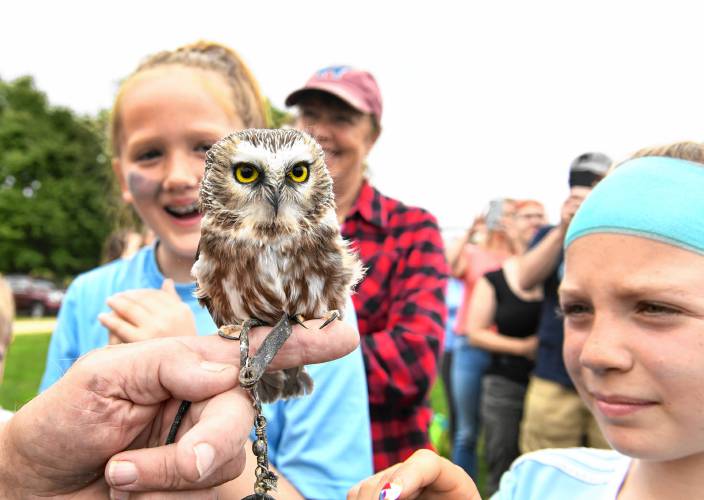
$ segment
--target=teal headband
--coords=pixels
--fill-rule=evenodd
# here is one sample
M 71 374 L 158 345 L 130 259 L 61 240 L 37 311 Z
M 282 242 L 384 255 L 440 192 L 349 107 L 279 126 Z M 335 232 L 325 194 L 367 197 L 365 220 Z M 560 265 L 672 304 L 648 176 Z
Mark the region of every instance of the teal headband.
M 565 249 L 580 237 L 595 233 L 613 233 L 634 235 L 666 243 L 704 255 L 704 165 L 684 160 L 664 157 L 643 157 L 627 161 L 616 168 L 596 186 L 580 207 L 569 226 L 564 243 Z

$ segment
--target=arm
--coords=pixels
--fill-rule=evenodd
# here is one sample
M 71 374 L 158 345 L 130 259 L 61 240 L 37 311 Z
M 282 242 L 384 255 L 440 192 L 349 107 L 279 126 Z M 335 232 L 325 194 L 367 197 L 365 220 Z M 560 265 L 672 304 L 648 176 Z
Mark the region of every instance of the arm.
M 555 269 L 559 262 L 565 233 L 561 225 L 551 229 L 535 244 L 524 254 L 517 257 L 517 273 L 519 286 L 524 289 L 530 289 L 544 282 Z
M 541 231 L 534 240 L 529 251 L 518 257 L 518 264 L 517 269 L 519 286 L 524 289 L 529 289 L 542 283 L 549 277 L 559 263 L 561 254 L 562 246 L 567 229 L 571 220 L 584 199 L 585 194 L 572 192 L 569 197 L 564 201 L 561 210 L 561 217 L 560 224 L 545 233 Z
M 522 338 L 511 337 L 491 330 L 494 320 L 496 309 L 496 298 L 493 285 L 483 276 L 476 284 L 472 296 L 467 322 L 467 330 L 469 334 L 469 341 L 471 345 L 493 352 L 502 353 L 518 356 L 530 357 L 537 346 L 537 338 L 533 336 Z
M 447 264 L 444 256 L 443 245 L 435 218 L 423 212 L 423 219 L 414 225 L 411 245 L 393 262 L 377 264 L 389 266 L 396 271 L 390 277 L 390 308 L 385 328 L 362 336 L 368 379 L 370 403 L 383 406 L 391 413 L 408 414 L 408 408 L 422 404 L 436 376 L 439 351 L 444 334 L 444 322 L 446 318 L 446 306 L 444 298 L 447 278 Z

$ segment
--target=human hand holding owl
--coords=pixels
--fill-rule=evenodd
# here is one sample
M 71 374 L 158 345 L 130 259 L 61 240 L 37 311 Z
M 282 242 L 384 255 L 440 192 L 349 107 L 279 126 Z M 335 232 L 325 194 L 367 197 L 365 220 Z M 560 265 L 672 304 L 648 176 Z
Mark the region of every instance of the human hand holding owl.
M 103 348 L 82 356 L 60 381 L 21 408 L 9 423 L 0 427 L 0 472 L 0 498 L 107 498 L 107 486 L 123 491 L 122 498 L 130 491 L 130 498 L 143 498 L 135 492 L 155 492 L 147 498 L 201 498 L 199 490 L 220 484 L 240 474 L 244 454 L 242 448 L 249 434 L 249 419 L 253 412 L 249 396 L 237 387 L 237 345 L 213 336 L 197 336 L 154 340 Z M 272 368 L 281 368 L 336 359 L 353 351 L 359 343 L 359 334 L 346 323 L 336 322 L 327 336 L 311 336 L 302 328 L 294 329 L 293 335 L 273 361 Z M 178 445 L 159 446 L 180 399 L 186 397 L 196 401 L 180 432 Z M 258 347 L 268 330 L 256 329 L 251 336 L 252 348 Z M 199 461 L 195 454 L 207 442 L 214 453 L 207 452 Z M 212 498 L 216 495 L 211 490 L 205 498 Z

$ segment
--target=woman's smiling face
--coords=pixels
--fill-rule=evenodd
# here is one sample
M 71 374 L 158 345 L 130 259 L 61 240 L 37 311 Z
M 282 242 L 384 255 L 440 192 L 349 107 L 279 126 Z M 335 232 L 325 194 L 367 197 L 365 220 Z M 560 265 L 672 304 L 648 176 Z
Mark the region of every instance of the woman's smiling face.
M 324 150 L 326 164 L 334 181 L 336 194 L 351 191 L 356 193 L 363 181 L 365 160 L 378 137 L 379 131 L 374 129 L 370 115 L 359 112 L 337 98 L 321 92 L 312 94 L 301 99 L 299 103 L 300 113 L 296 125 L 298 129 L 306 131 L 316 139 Z
M 146 71 L 128 84 L 121 98 L 119 108 L 119 151 L 113 166 L 120 182 L 123 199 L 134 206 L 142 219 L 154 232 L 160 240 L 159 258 L 193 260 L 200 236 L 200 215 L 197 211 L 198 192 L 205 166 L 205 153 L 212 144 L 233 131 L 244 128 L 242 122 L 234 113 L 229 89 L 219 75 L 208 71 L 177 66 L 167 67 Z
M 704 256 L 669 245 L 640 237 L 617 234 L 593 234 L 576 239 L 566 250 L 565 276 L 560 289 L 560 303 L 565 316 L 564 358 L 569 373 L 582 397 L 598 421 L 603 432 L 614 448 L 633 457 L 654 460 L 674 460 L 704 453 L 704 286 Z

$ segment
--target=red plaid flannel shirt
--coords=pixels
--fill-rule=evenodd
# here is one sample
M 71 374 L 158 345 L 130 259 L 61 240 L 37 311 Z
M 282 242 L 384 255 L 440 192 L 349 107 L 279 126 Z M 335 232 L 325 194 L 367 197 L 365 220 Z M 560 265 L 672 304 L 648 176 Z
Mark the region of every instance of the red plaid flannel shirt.
M 384 196 L 365 181 L 354 206 L 342 226 L 342 234 L 359 254 L 368 272 L 353 296 L 367 374 L 375 470 L 380 470 L 405 459 L 419 448 L 430 448 L 428 429 L 431 417 L 428 395 L 436 376 L 439 350 L 443 340 L 446 311 L 444 296 L 448 272 L 442 241 L 436 219 L 427 212 Z

